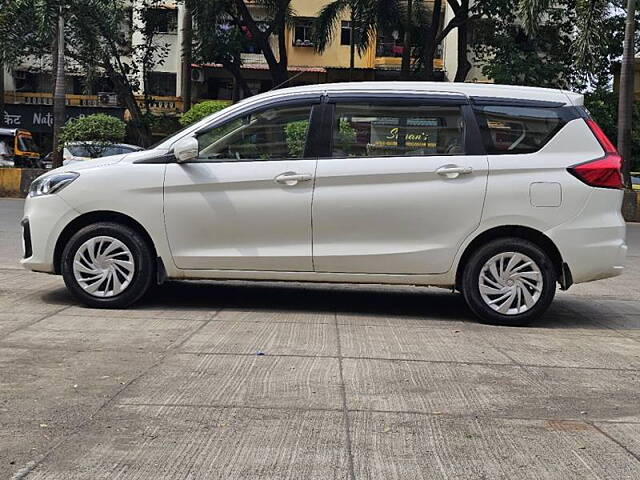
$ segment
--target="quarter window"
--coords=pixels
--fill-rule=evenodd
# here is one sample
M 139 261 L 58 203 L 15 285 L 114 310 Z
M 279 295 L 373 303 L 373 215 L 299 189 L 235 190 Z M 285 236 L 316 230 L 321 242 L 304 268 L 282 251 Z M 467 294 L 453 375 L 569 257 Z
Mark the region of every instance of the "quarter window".
M 336 158 L 345 157 L 362 157 L 459 155 L 464 153 L 464 135 L 465 127 L 459 106 L 390 106 L 367 104 L 337 104 L 334 125 L 332 157 Z
M 515 107 L 511 106 L 485 106 L 476 109 L 486 149 L 488 154 L 520 154 L 533 153 L 541 149 L 563 127 L 564 123 L 556 108 Z
M 303 157 L 309 123 L 311 106 L 297 106 L 291 107 L 273 108 L 233 119 L 202 134 L 197 137 L 199 146 L 199 161 L 270 160 L 296 159 Z

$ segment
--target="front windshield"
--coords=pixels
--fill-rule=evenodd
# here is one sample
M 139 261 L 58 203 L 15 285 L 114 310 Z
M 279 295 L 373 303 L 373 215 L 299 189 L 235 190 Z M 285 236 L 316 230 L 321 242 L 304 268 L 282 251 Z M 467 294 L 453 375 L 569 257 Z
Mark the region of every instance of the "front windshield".
M 32 138 L 33 137 L 20 135 L 18 138 L 19 149 L 24 152 L 37 152 L 37 149 L 35 144 Z
M 92 158 L 91 154 L 88 149 L 85 145 L 69 145 L 68 147 L 67 145 L 67 149 L 71 154 L 72 156 L 77 157 L 87 157 Z

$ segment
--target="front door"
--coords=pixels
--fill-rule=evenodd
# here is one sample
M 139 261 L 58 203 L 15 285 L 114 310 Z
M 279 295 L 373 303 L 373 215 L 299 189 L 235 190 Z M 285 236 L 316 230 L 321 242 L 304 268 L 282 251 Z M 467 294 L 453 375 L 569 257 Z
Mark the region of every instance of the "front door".
M 199 156 L 197 161 L 182 164 L 172 163 L 167 166 L 165 182 L 165 221 L 169 243 L 176 266 L 181 269 L 218 269 L 251 270 L 312 271 L 311 236 L 311 206 L 316 160 L 303 158 L 312 105 L 308 103 L 267 108 L 251 113 L 238 116 L 197 135 L 199 146 Z
M 459 246 L 480 222 L 486 186 L 488 168 L 486 155 L 469 148 L 470 127 L 477 136 L 477 125 L 467 125 L 468 112 L 465 98 L 425 101 L 387 98 L 382 101 L 368 100 L 335 100 L 331 157 L 318 159 L 313 206 L 314 246 L 314 268 L 320 272 L 402 274 L 421 274 L 444 273 L 450 269 Z

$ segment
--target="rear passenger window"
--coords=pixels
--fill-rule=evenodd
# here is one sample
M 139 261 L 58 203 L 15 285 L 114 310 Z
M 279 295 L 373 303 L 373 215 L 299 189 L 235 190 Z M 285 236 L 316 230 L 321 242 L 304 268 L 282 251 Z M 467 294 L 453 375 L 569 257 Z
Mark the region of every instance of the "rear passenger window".
M 464 153 L 464 132 L 465 128 L 460 109 L 456 106 L 394 106 L 367 104 L 345 104 L 336 104 L 335 112 L 332 156 L 336 158 L 353 157 L 416 156 L 445 155 L 458 155 Z
M 556 108 L 513 107 L 509 106 L 487 106 L 476 108 L 476 112 L 486 148 L 488 154 L 521 154 L 537 152 L 565 125 Z

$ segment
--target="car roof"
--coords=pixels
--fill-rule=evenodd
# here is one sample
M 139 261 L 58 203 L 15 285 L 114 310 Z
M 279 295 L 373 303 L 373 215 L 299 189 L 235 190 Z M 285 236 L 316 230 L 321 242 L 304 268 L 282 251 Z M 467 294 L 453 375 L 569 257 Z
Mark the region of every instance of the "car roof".
M 306 93 L 327 93 L 330 97 L 332 92 L 351 93 L 362 93 L 427 94 L 462 95 L 470 98 L 511 99 L 558 103 L 564 105 L 583 105 L 583 95 L 559 89 L 478 83 L 421 82 L 382 81 L 366 82 L 334 83 L 319 84 L 291 87 L 273 91 L 260 95 L 265 97 Z

